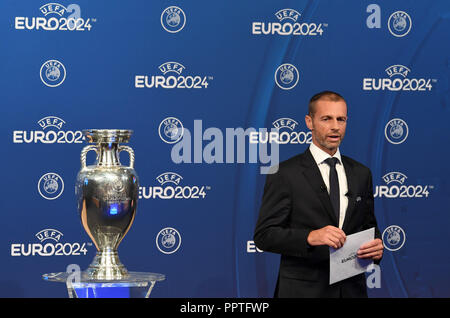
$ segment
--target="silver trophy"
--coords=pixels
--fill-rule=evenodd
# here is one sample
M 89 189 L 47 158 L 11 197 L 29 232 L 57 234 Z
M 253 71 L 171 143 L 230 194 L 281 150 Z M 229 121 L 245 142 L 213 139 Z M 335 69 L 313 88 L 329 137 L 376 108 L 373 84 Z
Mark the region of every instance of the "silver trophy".
M 75 188 L 78 204 L 78 210 L 83 227 L 97 248 L 96 256 L 86 271 L 89 279 L 98 280 L 121 280 L 127 278 L 128 272 L 119 259 L 117 249 L 119 245 L 130 228 L 135 218 L 138 196 L 138 177 L 134 169 L 134 153 L 131 147 L 120 145 L 129 141 L 132 131 L 126 130 L 91 129 L 82 131 L 91 145 L 84 147 L 81 153 L 81 169 L 78 173 Z M 86 155 L 91 150 L 97 152 L 96 165 L 86 166 Z M 129 166 L 122 166 L 119 160 L 119 154 L 123 151 L 129 152 Z

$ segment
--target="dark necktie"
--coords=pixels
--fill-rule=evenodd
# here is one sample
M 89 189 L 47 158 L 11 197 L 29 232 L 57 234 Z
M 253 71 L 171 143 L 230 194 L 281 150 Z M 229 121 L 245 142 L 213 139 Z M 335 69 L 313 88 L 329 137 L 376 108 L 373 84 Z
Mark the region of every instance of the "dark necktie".
M 336 168 L 336 163 L 340 160 L 337 158 L 332 157 L 334 158 L 329 158 L 324 161 L 330 166 L 329 181 L 330 190 L 329 188 L 330 199 L 338 222 L 339 223 L 340 201 L 339 189 L 339 185 L 337 173 Z

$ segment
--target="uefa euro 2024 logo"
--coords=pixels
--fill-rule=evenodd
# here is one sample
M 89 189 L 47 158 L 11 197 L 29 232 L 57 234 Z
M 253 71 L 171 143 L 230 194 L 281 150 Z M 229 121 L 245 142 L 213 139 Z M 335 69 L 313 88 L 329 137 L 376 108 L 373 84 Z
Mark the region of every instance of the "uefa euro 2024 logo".
M 14 257 L 41 256 L 47 257 L 52 256 L 85 256 L 88 251 L 86 247 L 92 246 L 92 243 L 68 242 L 61 242 L 61 238 L 65 235 L 56 229 L 48 228 L 42 230 L 35 234 L 35 236 L 39 241 L 39 243 L 12 243 L 10 247 L 10 255 Z
M 182 176 L 176 173 L 172 172 L 165 172 L 157 177 L 156 179 L 159 184 L 158 186 L 139 186 L 139 199 L 165 199 L 163 200 L 172 199 L 203 199 L 207 196 L 207 191 L 211 190 L 211 186 L 189 185 L 184 185 L 180 184 L 184 178 Z
M 29 131 L 21 130 L 13 130 L 13 143 L 26 144 L 34 143 L 53 144 L 61 144 L 65 143 L 69 144 L 76 143 L 82 143 L 84 139 L 83 133 L 80 131 L 64 130 L 63 127 L 66 123 L 63 119 L 55 116 L 46 116 L 38 121 L 38 125 L 43 130 L 33 130 Z
M 41 6 L 39 10 L 43 16 L 35 16 L 31 17 L 19 16 L 15 17 L 14 22 L 14 26 L 16 30 L 35 31 L 74 31 L 78 32 L 83 31 L 90 31 L 92 27 L 92 23 L 97 21 L 96 18 L 85 18 L 81 17 L 81 9 L 79 5 L 75 4 L 69 4 L 67 7 L 58 3 L 48 3 Z
M 300 22 L 301 13 L 296 10 L 289 8 L 285 8 L 275 13 L 275 16 L 278 21 L 273 22 L 263 21 L 253 21 L 251 31 L 253 35 L 276 35 L 274 34 L 285 36 L 322 36 L 325 27 L 329 27 L 327 23 L 304 22 Z
M 193 89 L 208 88 L 209 84 L 209 81 L 213 80 L 213 76 L 188 75 L 184 75 L 185 66 L 178 62 L 170 61 L 162 64 L 158 68 L 162 75 L 135 75 L 135 88 L 158 88 L 171 89 L 178 88 Z
M 249 133 L 249 143 L 267 143 L 290 144 L 310 144 L 312 139 L 311 132 L 297 131 L 299 124 L 296 120 L 289 118 L 284 117 L 276 120 L 272 123 L 273 127 L 270 132 L 265 130 L 266 131 L 255 131 Z
M 399 64 L 395 64 L 386 68 L 385 71 L 388 77 L 381 78 L 369 77 L 363 78 L 363 90 L 370 91 L 386 91 L 384 90 L 393 91 L 424 92 L 431 91 L 433 87 L 433 84 L 437 82 L 437 78 L 429 78 L 423 77 L 417 78 L 415 77 L 411 78 L 407 76 L 411 73 L 411 69 L 406 66 Z
M 396 198 L 405 199 L 421 198 L 425 199 L 428 198 L 430 194 L 430 190 L 435 189 L 434 185 L 426 184 L 409 184 L 406 182 L 408 178 L 405 174 L 397 171 L 393 171 L 385 174 L 382 178 L 385 183 L 384 185 L 376 185 L 374 195 L 375 198 L 398 199 Z

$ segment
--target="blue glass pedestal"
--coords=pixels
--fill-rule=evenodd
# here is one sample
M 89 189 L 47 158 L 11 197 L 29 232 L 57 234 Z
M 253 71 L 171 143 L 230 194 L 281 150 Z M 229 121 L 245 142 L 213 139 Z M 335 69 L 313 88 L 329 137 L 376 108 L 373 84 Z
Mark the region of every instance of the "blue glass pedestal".
M 54 282 L 66 283 L 68 294 L 70 298 L 149 298 L 152 290 L 156 283 L 156 282 L 165 280 L 165 275 L 156 273 L 136 272 L 129 272 L 127 276 L 122 279 L 116 280 L 95 280 L 89 277 L 85 272 L 73 273 L 60 272 L 58 273 L 50 273 L 42 275 L 44 280 Z

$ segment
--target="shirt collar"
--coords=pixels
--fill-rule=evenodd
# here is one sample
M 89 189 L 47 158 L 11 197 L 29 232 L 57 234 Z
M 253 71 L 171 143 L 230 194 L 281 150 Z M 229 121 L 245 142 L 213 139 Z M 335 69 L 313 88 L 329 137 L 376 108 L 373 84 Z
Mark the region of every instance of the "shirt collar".
M 321 149 L 312 142 L 309 148 L 312 155 L 317 165 L 324 163 L 325 160 L 332 157 L 331 156 L 330 155 Z M 342 164 L 341 156 L 340 153 L 339 148 L 338 148 L 335 154 L 332 156 L 338 159 L 340 164 Z

